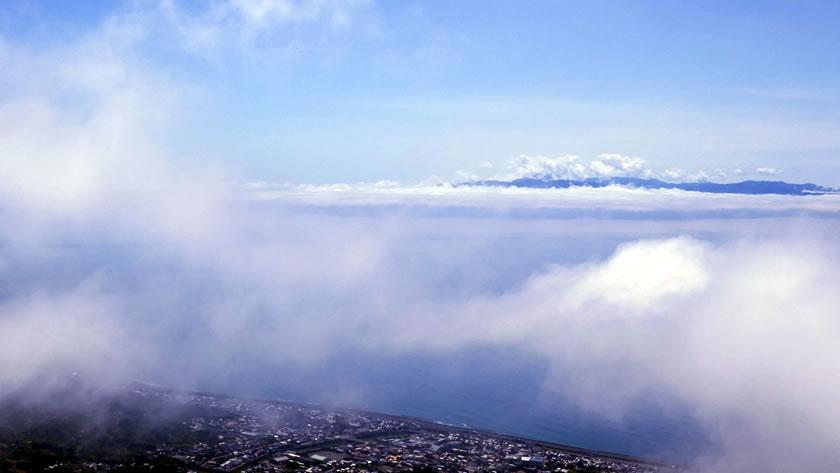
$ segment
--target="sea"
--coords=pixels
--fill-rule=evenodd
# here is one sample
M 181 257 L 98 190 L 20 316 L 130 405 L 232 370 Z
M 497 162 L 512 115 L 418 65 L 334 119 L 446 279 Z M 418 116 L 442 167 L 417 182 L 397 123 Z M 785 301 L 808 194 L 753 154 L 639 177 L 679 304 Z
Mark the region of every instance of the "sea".
M 638 400 L 618 415 L 595 410 L 566 395 L 553 376 L 551 384 L 546 384 L 549 365 L 522 351 L 485 347 L 459 351 L 444 357 L 415 355 L 379 357 L 369 354 L 344 355 L 309 366 L 293 365 L 271 368 L 251 363 L 226 377 L 197 386 L 201 390 L 267 399 L 288 400 L 340 407 L 346 407 L 420 418 L 456 426 L 486 430 L 584 448 L 680 463 L 689 463 L 714 445 L 688 409 L 657 396 Z M 574 383 L 574 377 L 561 382 Z

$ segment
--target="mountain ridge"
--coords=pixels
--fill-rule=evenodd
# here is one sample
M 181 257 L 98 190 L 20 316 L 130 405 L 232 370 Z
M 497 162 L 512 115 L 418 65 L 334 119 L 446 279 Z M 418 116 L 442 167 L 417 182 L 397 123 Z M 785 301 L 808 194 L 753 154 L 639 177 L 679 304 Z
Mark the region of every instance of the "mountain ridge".
M 734 183 L 692 182 L 673 183 L 655 179 L 649 179 L 630 177 L 614 177 L 605 179 L 599 178 L 589 178 L 580 180 L 564 179 L 551 179 L 521 178 L 508 181 L 500 180 L 485 180 L 466 182 L 458 185 L 476 186 L 531 188 L 557 188 L 586 187 L 599 188 L 612 185 L 648 189 L 677 189 L 694 192 L 757 195 L 794 195 L 798 196 L 811 195 L 836 194 L 839 190 L 810 183 L 798 184 L 779 181 L 748 180 Z

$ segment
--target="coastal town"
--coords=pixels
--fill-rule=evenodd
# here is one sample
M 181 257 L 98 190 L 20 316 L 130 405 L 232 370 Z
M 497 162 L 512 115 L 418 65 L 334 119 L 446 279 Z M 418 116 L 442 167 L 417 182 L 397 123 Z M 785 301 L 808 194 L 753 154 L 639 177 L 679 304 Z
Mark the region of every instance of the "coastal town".
M 175 393 L 139 385 L 133 388 L 137 395 L 209 410 L 215 414 L 193 416 L 182 421 L 182 426 L 202 440 L 190 445 L 160 444 L 150 455 L 157 457 L 167 457 L 183 464 L 184 471 L 253 472 L 407 472 L 411 471 L 482 472 L 637 472 L 677 471 L 675 466 L 606 453 L 595 452 L 409 418 L 344 409 L 332 408 L 280 401 L 245 400 L 208 394 Z

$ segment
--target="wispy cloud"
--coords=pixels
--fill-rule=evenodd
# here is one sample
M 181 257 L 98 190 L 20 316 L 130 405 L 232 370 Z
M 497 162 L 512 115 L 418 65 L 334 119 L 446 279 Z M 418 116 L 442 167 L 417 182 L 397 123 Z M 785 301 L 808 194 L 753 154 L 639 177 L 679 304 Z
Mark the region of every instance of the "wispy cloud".
M 776 176 L 780 175 L 784 173 L 784 171 L 780 169 L 769 167 L 760 167 L 756 169 L 756 173 L 761 175 L 770 176 Z
M 226 48 L 232 43 L 253 41 L 264 35 L 270 35 L 271 30 L 289 25 L 312 23 L 325 23 L 334 28 L 346 28 L 352 25 L 354 13 L 367 7 L 371 2 L 367 0 L 341 0 L 333 1 L 311 0 L 228 0 L 212 3 L 206 9 L 195 11 L 185 8 L 171 0 L 161 0 L 156 10 L 141 11 L 134 14 L 153 15 L 158 14 L 169 23 L 188 49 L 199 52 L 207 52 L 221 47 Z

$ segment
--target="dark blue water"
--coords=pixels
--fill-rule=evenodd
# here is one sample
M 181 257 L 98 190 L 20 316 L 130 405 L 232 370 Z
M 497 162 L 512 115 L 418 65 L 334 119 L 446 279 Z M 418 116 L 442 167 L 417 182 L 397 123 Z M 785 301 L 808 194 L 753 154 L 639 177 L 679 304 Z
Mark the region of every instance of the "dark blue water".
M 687 462 L 709 446 L 709 442 L 687 411 L 663 399 L 639 400 L 620 418 L 609 417 L 584 409 L 574 400 L 563 395 L 563 383 L 575 383 L 574 377 L 549 385 L 545 384 L 549 364 L 529 354 L 512 349 L 493 349 L 484 347 L 441 356 L 410 355 L 380 357 L 369 354 L 346 355 L 315 364 L 271 367 L 252 363 L 243 364 L 242 369 L 226 377 L 203 381 L 202 389 L 266 398 L 286 399 L 365 409 L 394 414 L 418 417 L 460 426 L 467 426 L 587 448 L 645 457 Z

